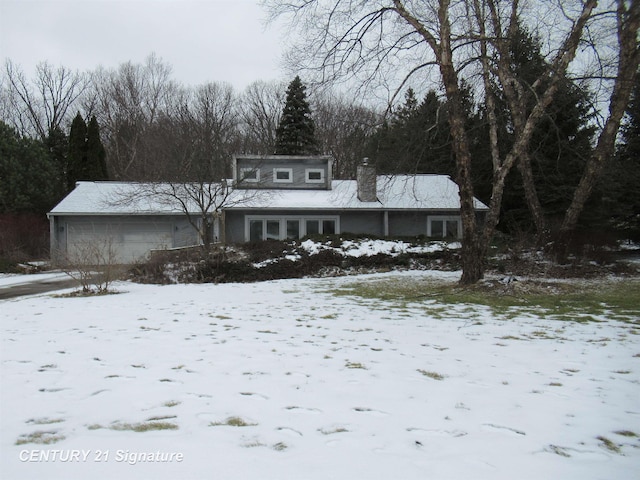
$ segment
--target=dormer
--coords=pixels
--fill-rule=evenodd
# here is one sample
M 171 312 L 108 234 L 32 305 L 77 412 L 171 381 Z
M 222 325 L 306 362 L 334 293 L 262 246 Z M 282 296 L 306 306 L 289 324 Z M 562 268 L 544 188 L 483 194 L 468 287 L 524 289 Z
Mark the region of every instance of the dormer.
M 235 188 L 290 189 L 327 190 L 331 189 L 333 159 L 329 156 L 323 156 L 257 155 L 233 155 L 233 177 Z

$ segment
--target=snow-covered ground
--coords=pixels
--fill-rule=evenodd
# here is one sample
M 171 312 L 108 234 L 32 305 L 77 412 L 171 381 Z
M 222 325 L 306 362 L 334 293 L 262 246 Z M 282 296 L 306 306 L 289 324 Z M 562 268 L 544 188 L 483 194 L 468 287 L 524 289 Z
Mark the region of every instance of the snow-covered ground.
M 495 316 L 488 308 L 466 305 L 439 305 L 436 300 L 417 299 L 410 303 L 376 301 L 335 294 L 331 291 L 355 281 L 389 279 L 411 283 L 432 275 L 440 281 L 457 281 L 460 273 L 398 272 L 356 277 L 287 280 L 253 284 L 189 285 L 157 286 L 119 283 L 117 295 L 67 298 L 39 295 L 0 302 L 1 343 L 1 479 L 8 479 L 408 479 L 635 479 L 640 471 L 640 341 L 637 326 L 602 317 L 599 322 L 580 323 L 540 318 L 528 312 L 513 312 L 509 319 Z

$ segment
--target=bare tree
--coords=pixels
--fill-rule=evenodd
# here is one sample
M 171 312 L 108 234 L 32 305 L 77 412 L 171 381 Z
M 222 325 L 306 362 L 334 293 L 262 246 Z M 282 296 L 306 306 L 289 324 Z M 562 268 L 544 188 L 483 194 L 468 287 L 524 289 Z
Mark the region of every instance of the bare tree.
M 636 42 L 637 24 L 625 21 L 638 9 L 638 1 L 611 0 L 599 9 L 596 0 L 557 2 L 553 0 L 531 3 L 515 0 L 430 0 L 422 2 L 400 1 L 363 2 L 308 0 L 288 1 L 272 0 L 266 2 L 275 16 L 288 15 L 294 25 L 304 30 L 303 45 L 295 45 L 296 63 L 318 73 L 320 80 L 343 79 L 347 76 L 359 80 L 359 85 L 379 85 L 384 82 L 398 85 L 396 92 L 411 78 L 417 76 L 442 85 L 445 94 L 459 189 L 463 229 L 462 272 L 461 284 L 473 283 L 482 278 L 486 253 L 498 222 L 506 178 L 518 160 L 526 174 L 528 154 L 533 133 L 552 101 L 560 83 L 568 74 L 579 47 L 589 33 L 598 28 L 598 20 L 610 13 L 612 3 L 626 14 L 619 16 Z M 489 141 L 493 164 L 493 177 L 490 209 L 483 225 L 477 221 L 473 200 L 474 196 L 471 171 L 472 150 L 465 126 L 466 113 L 464 108 L 463 83 L 475 84 L 478 95 L 484 96 L 489 122 Z M 528 22 L 548 22 L 545 59 L 548 67 L 536 80 L 526 87 L 519 83 L 510 61 L 507 40 L 518 24 Z M 509 151 L 501 151 L 498 141 L 495 102 L 490 96 L 495 84 L 505 93 L 514 135 Z M 599 29 L 608 47 L 612 47 L 617 33 Z M 628 65 L 622 60 L 624 52 L 617 48 L 617 63 Z M 612 148 L 606 147 L 604 155 L 610 155 Z M 524 108 L 533 99 L 533 108 Z M 624 99 L 624 91 L 616 99 Z
M 110 172 L 113 179 L 130 180 L 142 180 L 155 178 L 159 167 L 156 162 L 158 148 L 152 127 L 165 116 L 170 97 L 175 95 L 178 87 L 171 79 L 171 67 L 154 55 L 150 55 L 142 65 L 129 62 L 120 65 L 118 69 L 112 70 L 98 69 L 92 76 L 92 91 L 87 100 L 93 109 L 100 125 L 107 151 Z
M 235 206 L 246 205 L 270 194 L 254 189 L 236 188 L 238 184 L 232 185 L 227 179 L 219 182 L 191 181 L 151 182 L 132 184 L 121 189 L 109 203 L 113 205 L 127 205 L 134 210 L 138 208 L 145 212 L 151 204 L 154 210 L 163 209 L 170 211 L 181 212 L 197 233 L 199 241 L 203 248 L 208 251 L 214 243 L 225 242 L 224 233 L 225 228 L 224 209 Z
M 334 159 L 333 172 L 333 177 L 341 179 L 356 178 L 356 169 L 366 155 L 365 150 L 367 141 L 382 121 L 382 115 L 367 107 L 357 104 L 353 100 L 349 100 L 344 96 L 335 95 L 330 92 L 326 91 L 321 93 L 316 92 L 312 101 L 313 116 L 316 128 L 316 137 L 320 145 L 321 152 L 331 155 Z
M 267 154 L 273 154 L 275 147 L 276 130 L 279 122 L 285 100 L 286 84 L 281 82 L 270 82 L 256 81 L 247 87 L 240 99 L 239 107 L 242 121 L 243 143 L 241 150 L 246 153 Z
M 20 67 L 7 59 L 4 70 L 3 111 L 12 118 L 6 118 L 7 122 L 16 128 L 21 134 L 46 140 L 54 129 L 66 130 L 66 126 L 74 112 L 74 108 L 78 99 L 83 93 L 87 86 L 86 76 L 77 72 L 72 71 L 62 66 L 56 68 L 46 62 L 39 63 L 36 67 L 35 75 L 32 79 L 28 79 Z

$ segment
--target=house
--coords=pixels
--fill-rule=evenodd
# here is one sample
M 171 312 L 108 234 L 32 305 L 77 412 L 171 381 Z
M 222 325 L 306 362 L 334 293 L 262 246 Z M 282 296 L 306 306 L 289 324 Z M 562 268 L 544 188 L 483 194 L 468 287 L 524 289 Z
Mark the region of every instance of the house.
M 274 239 L 296 239 L 315 234 L 333 234 L 348 233 L 381 236 L 410 236 L 425 235 L 436 238 L 460 238 L 462 233 L 458 187 L 447 175 L 406 175 L 384 176 L 376 175 L 375 167 L 365 162 L 358 167 L 356 180 L 336 180 L 332 178 L 332 158 L 328 156 L 263 156 L 235 155 L 232 164 L 233 178 L 215 191 L 220 198 L 209 210 L 213 238 L 230 243 L 238 243 Z M 151 250 L 179 247 L 198 244 L 199 234 L 195 227 L 202 228 L 202 211 L 196 201 L 180 202 L 159 192 L 157 183 L 153 195 L 144 193 L 150 184 L 111 182 L 78 182 L 77 187 L 49 213 L 52 257 L 55 262 L 76 254 L 86 245 L 94 245 L 109 240 L 109 244 L 117 253 L 118 262 L 128 263 L 146 256 Z M 477 214 L 482 215 L 489 208 L 475 199 Z

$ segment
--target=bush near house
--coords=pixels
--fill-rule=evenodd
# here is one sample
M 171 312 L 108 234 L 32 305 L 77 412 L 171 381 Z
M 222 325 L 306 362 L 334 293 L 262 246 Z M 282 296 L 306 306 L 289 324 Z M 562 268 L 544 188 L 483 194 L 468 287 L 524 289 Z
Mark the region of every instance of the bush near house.
M 134 266 L 130 271 L 133 280 L 148 283 L 207 283 L 250 282 L 310 276 L 325 276 L 413 268 L 419 269 L 436 268 L 459 269 L 459 257 L 457 249 L 449 249 L 441 242 L 436 242 L 441 248 L 425 248 L 426 251 L 378 253 L 359 255 L 348 254 L 346 245 L 357 245 L 359 241 L 371 241 L 369 237 L 365 239 L 347 236 L 316 236 L 300 241 L 265 241 L 217 248 L 208 252 L 201 248 L 173 251 L 155 252 L 148 261 Z M 427 239 L 397 241 L 399 245 L 432 245 Z M 320 247 L 311 251 L 305 248 L 306 242 Z
M 134 281 L 159 284 L 180 283 L 206 283 L 251 282 L 312 276 L 332 276 L 393 270 L 422 269 L 460 270 L 459 243 L 434 242 L 422 237 L 394 240 L 346 235 L 316 236 L 296 241 L 266 241 L 230 246 L 219 246 L 208 251 L 199 247 L 177 250 L 156 251 L 148 261 L 133 266 L 128 273 Z M 487 264 L 487 273 L 507 276 L 574 277 L 595 277 L 612 274 L 621 275 L 638 273 L 638 266 L 620 261 L 614 256 L 603 255 L 601 250 L 582 249 L 583 256 L 573 255 L 568 263 L 560 264 L 554 261 L 553 256 L 542 250 L 506 241 L 496 247 Z

